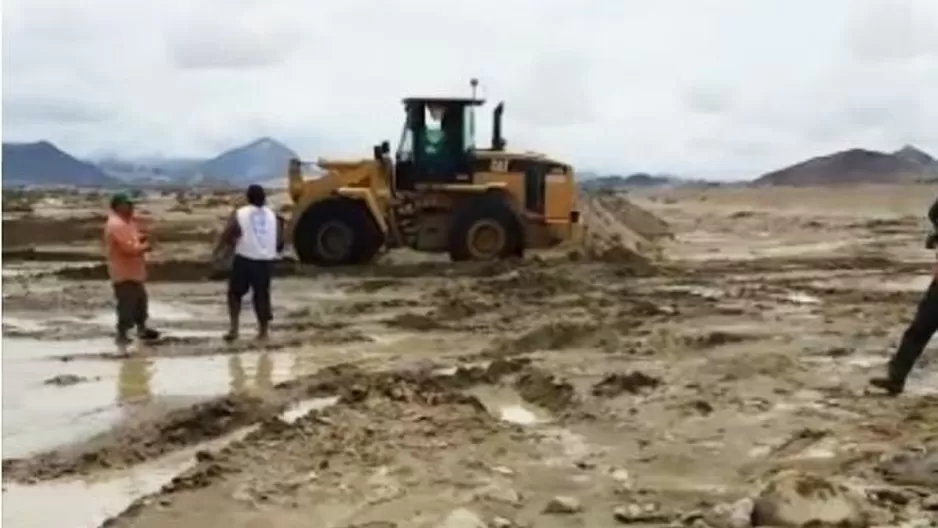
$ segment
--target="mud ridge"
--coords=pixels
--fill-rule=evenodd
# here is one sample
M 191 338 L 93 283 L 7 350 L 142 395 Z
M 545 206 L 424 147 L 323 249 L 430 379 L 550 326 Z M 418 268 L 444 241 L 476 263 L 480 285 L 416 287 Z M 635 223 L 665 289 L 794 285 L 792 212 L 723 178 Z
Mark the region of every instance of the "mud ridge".
M 28 483 L 74 475 L 85 475 L 99 470 L 123 468 L 149 460 L 178 449 L 219 437 L 251 424 L 273 420 L 291 403 L 310 397 L 339 396 L 339 404 L 352 405 L 376 398 L 402 403 L 432 406 L 447 403 L 473 406 L 484 412 L 484 406 L 473 397 L 463 394 L 461 390 L 480 383 L 496 383 L 505 376 L 519 372 L 529 363 L 525 358 L 507 361 L 494 361 L 486 367 L 461 367 L 452 375 L 435 375 L 426 369 L 391 372 L 365 373 L 350 363 L 329 367 L 309 376 L 277 384 L 272 393 L 231 395 L 201 403 L 189 408 L 173 410 L 162 416 L 139 423 L 129 424 L 99 435 L 77 446 L 49 451 L 25 458 L 3 460 L 3 479 Z M 541 392 L 549 395 L 548 389 L 542 387 Z M 535 393 L 534 397 L 548 398 Z
M 185 446 L 215 438 L 257 421 L 263 417 L 275 414 L 283 408 L 284 404 L 249 395 L 235 395 L 199 404 L 189 408 L 170 411 L 164 417 L 150 421 L 126 426 L 97 436 L 77 447 L 45 452 L 28 458 L 3 459 L 3 479 L 24 482 L 31 482 L 55 479 L 71 475 L 84 475 L 97 470 L 122 468 L 148 460 Z
M 2 259 L 7 262 L 92 262 L 99 261 L 103 258 L 100 252 L 87 252 L 60 250 L 43 250 L 30 247 L 26 248 L 6 250 L 2 250 Z

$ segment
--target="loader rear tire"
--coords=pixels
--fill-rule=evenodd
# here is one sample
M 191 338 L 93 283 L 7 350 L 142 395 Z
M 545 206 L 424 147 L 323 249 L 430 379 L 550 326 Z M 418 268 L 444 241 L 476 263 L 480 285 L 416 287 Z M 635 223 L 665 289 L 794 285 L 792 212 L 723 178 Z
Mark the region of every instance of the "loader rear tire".
M 301 216 L 294 234 L 294 246 L 300 262 L 326 267 L 367 264 L 373 260 L 384 241 L 379 227 L 367 208 L 361 202 L 347 198 L 330 198 L 324 201 L 311 205 Z
M 456 211 L 449 237 L 449 253 L 452 261 L 487 261 L 522 256 L 524 251 L 523 229 L 520 221 L 504 197 L 494 193 L 487 193 L 466 203 Z

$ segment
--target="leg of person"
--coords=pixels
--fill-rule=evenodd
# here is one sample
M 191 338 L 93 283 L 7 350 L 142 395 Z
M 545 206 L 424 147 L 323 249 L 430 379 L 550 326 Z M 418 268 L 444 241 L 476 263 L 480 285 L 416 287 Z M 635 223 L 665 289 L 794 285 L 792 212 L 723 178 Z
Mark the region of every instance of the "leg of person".
M 116 313 L 117 317 L 116 334 L 116 342 L 119 344 L 126 344 L 130 342 L 130 338 L 127 334 L 134 324 L 135 314 L 135 307 L 132 282 L 127 281 L 113 283 L 113 287 L 116 303 Z
M 272 262 L 268 261 L 252 261 L 253 270 L 251 286 L 252 292 L 252 301 L 258 325 L 258 339 L 264 339 L 268 338 L 269 324 L 272 319 L 271 300 L 270 290 L 272 271 Z
M 920 302 L 913 320 L 904 333 L 899 346 L 888 365 L 887 377 L 881 378 L 876 378 L 869 380 L 872 385 L 885 390 L 892 395 L 897 395 L 903 391 L 907 377 L 933 335 L 938 329 L 938 280 L 932 280 Z
M 147 326 L 148 318 L 148 293 L 143 282 L 135 282 L 136 290 L 135 323 L 137 328 L 138 338 L 145 340 L 154 340 L 159 338 L 160 334 L 159 332 Z
M 237 338 L 239 330 L 239 323 L 241 308 L 242 297 L 246 294 L 249 287 L 249 264 L 246 259 L 238 255 L 234 255 L 231 270 L 228 282 L 227 301 L 230 325 L 229 331 L 223 336 L 226 340 L 231 341 Z

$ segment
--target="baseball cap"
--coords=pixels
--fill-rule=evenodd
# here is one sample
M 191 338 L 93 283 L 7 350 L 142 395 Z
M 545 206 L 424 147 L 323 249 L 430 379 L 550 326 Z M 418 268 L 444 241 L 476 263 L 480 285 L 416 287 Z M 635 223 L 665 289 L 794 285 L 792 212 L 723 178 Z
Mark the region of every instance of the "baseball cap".
M 133 205 L 134 201 L 128 193 L 123 192 L 119 192 L 112 195 L 110 201 L 110 205 L 112 209 L 120 205 Z

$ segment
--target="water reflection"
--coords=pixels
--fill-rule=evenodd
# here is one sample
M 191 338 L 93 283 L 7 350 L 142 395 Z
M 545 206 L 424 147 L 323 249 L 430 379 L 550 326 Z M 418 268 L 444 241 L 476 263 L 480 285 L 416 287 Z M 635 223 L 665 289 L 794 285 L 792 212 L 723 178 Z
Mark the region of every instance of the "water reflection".
M 230 377 L 229 392 L 233 394 L 242 394 L 247 392 L 252 389 L 260 391 L 272 390 L 274 385 L 274 365 L 272 354 L 268 351 L 264 351 L 258 356 L 254 374 L 254 380 L 253 387 L 248 385 L 248 377 L 243 364 L 244 359 L 242 354 L 238 354 L 230 355 L 228 361 L 228 368 Z M 255 354 L 249 354 L 250 357 Z
M 151 386 L 153 361 L 148 355 L 134 353 L 121 361 L 117 379 L 117 398 L 119 403 L 123 405 L 141 404 L 150 404 L 153 398 Z

